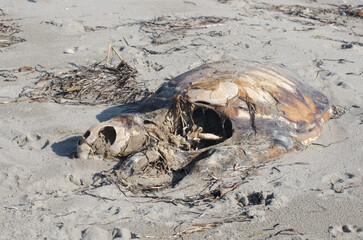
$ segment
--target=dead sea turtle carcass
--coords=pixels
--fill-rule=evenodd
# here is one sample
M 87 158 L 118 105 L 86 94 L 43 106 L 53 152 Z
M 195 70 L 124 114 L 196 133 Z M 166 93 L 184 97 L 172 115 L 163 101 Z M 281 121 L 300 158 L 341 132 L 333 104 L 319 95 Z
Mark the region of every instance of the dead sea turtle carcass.
M 78 143 L 77 155 L 82 158 L 97 156 L 104 158 L 115 158 L 123 161 L 121 171 L 127 176 L 154 170 L 158 172 L 182 169 L 194 162 L 194 171 L 222 171 L 236 164 L 249 166 L 269 161 L 278 157 L 287 152 L 301 149 L 308 145 L 320 135 L 323 125 L 329 120 L 331 112 L 326 96 L 299 81 L 283 67 L 276 65 L 261 65 L 255 62 L 245 61 L 235 61 L 231 62 L 218 62 L 204 65 L 183 74 L 162 85 L 154 94 L 139 105 L 137 112 L 123 115 L 95 125 L 88 130 Z M 218 151 L 223 153 L 211 159 L 212 153 Z

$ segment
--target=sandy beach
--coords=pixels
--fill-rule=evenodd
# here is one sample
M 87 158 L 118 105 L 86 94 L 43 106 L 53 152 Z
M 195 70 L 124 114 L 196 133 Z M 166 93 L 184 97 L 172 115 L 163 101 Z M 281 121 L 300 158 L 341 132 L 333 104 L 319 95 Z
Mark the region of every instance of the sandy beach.
M 2 0 L 0 4 L 0 153 L 0 239 L 363 239 L 363 6 L 361 1 L 321 0 L 259 0 L 177 0 L 107 1 L 85 0 L 74 1 L 36 0 Z M 255 168 L 247 174 L 238 175 L 238 170 L 233 177 L 216 176 L 208 182 L 188 176 L 175 186 L 156 191 L 133 192 L 118 184 L 94 185 L 95 174 L 114 168 L 115 162 L 74 158 L 78 140 L 90 126 L 123 113 L 126 108 L 113 101 L 90 104 L 62 100 L 29 98 L 39 79 L 45 76 L 57 76 L 98 63 L 105 64 L 109 41 L 125 61 L 137 71 L 137 87 L 146 94 L 155 91 L 163 83 L 189 70 L 206 63 L 233 59 L 280 63 L 301 77 L 300 81 L 308 84 L 326 95 L 330 103 L 341 110 L 342 116 L 329 120 L 319 138 L 303 151 L 294 152 Z M 110 58 L 110 65 L 117 65 L 120 60 L 113 51 Z M 223 185 L 223 191 L 218 197 L 213 196 L 212 191 Z

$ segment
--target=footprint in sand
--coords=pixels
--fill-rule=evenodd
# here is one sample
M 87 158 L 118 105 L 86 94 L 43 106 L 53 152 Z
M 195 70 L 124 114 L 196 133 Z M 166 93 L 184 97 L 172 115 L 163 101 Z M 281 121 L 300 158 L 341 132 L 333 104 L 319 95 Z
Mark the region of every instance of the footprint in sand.
M 275 210 L 285 206 L 289 199 L 284 196 L 278 196 L 274 193 L 266 193 L 261 191 L 259 192 L 252 192 L 247 194 L 242 192 L 236 193 L 235 198 L 238 202 L 239 206 L 243 207 L 247 215 L 253 217 L 253 221 L 261 222 L 265 220 L 265 216 L 266 210 Z
M 84 240 L 103 239 L 130 239 L 134 238 L 132 233 L 126 228 L 115 228 L 112 230 L 107 231 L 107 230 L 97 226 L 92 226 L 84 230 L 81 232 L 82 238 L 80 239 Z
M 329 174 L 323 177 L 322 180 L 324 182 L 330 184 L 330 189 L 334 191 L 336 193 L 344 193 L 352 191 L 356 188 L 360 186 L 360 183 L 363 178 L 359 172 L 355 173 L 343 172 L 337 172 L 335 173 Z
M 31 133 L 29 134 L 25 134 L 19 135 L 14 138 L 12 142 L 16 145 L 24 149 L 35 150 L 41 150 L 45 148 L 49 145 L 49 140 L 43 138 L 39 135 L 37 134 Z
M 268 206 L 274 208 L 278 208 L 284 205 L 288 200 L 286 197 L 282 196 L 278 196 L 278 197 L 273 193 L 267 194 L 261 191 L 262 192 L 254 192 L 247 194 L 243 194 L 245 193 L 238 192 L 235 197 L 241 206 L 252 206 L 257 205 Z
M 328 230 L 330 234 L 334 237 L 341 239 L 362 239 L 363 237 L 363 227 L 361 227 L 350 225 L 344 225 L 342 226 L 330 226 Z

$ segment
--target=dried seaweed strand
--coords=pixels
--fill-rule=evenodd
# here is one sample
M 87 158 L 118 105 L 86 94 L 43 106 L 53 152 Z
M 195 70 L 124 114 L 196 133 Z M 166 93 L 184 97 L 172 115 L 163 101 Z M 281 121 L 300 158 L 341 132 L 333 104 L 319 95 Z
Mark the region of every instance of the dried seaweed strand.
M 167 236 L 150 236 L 136 235 L 137 238 L 141 238 L 160 239 L 170 239 L 185 236 L 187 236 L 193 233 L 213 229 L 225 223 L 239 222 L 248 221 L 250 220 L 250 217 L 246 216 L 239 216 L 235 217 L 227 218 L 221 221 L 211 222 L 212 223 L 197 224 L 193 224 L 195 227 L 184 230 L 177 233 L 173 235 Z
M 88 67 L 82 67 L 59 74 L 52 73 L 42 70 L 39 80 L 35 83 L 34 87 L 24 89 L 19 98 L 30 98 L 37 101 L 48 100 L 54 101 L 58 103 L 81 104 L 94 105 L 99 104 L 118 105 L 130 103 L 140 100 L 151 95 L 152 93 L 136 81 L 137 71 L 128 65 L 125 61 L 121 60 L 121 63 L 116 67 L 108 67 L 102 64 L 96 63 Z M 120 59 L 122 58 L 111 44 L 110 48 L 117 53 Z
M 173 18 L 170 16 L 162 16 L 150 21 L 146 21 L 142 22 L 140 29 L 142 31 L 151 33 L 155 33 L 155 31 L 169 32 L 173 32 L 193 29 L 204 28 L 214 24 L 220 24 L 224 23 L 228 20 L 235 20 L 230 18 L 218 17 L 204 16 L 189 18 Z

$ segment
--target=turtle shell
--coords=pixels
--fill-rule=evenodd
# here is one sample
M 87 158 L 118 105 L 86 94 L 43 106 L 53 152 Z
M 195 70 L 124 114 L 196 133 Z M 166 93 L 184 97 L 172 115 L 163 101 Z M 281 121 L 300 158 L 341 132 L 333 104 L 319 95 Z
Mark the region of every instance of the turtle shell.
M 165 168 L 173 170 L 181 170 L 198 158 L 197 170 L 205 168 L 216 169 L 227 169 L 237 162 L 247 165 L 265 162 L 278 157 L 287 152 L 301 149 L 307 146 L 320 135 L 324 124 L 329 120 L 331 113 L 327 97 L 318 91 L 297 80 L 295 76 L 279 64 L 261 64 L 249 61 L 230 61 L 206 64 L 183 74 L 162 85 L 152 96 L 141 103 L 136 113 L 127 114 L 128 121 L 132 120 L 137 123 L 138 133 L 147 136 L 143 146 L 133 150 L 144 154 L 133 154 L 125 161 L 124 168 L 142 169 L 152 163 L 163 162 Z M 213 152 L 222 150 L 226 151 L 222 158 L 210 158 Z M 117 121 L 121 121 L 125 118 L 110 119 L 106 125 L 112 126 Z M 124 146 L 115 147 L 111 149 L 121 149 L 114 155 L 125 156 L 121 150 Z M 226 159 L 232 151 L 234 160 Z M 130 139 L 126 146 L 134 145 Z M 87 142 L 88 146 L 92 146 L 92 142 Z M 134 131 L 128 126 L 127 131 Z

